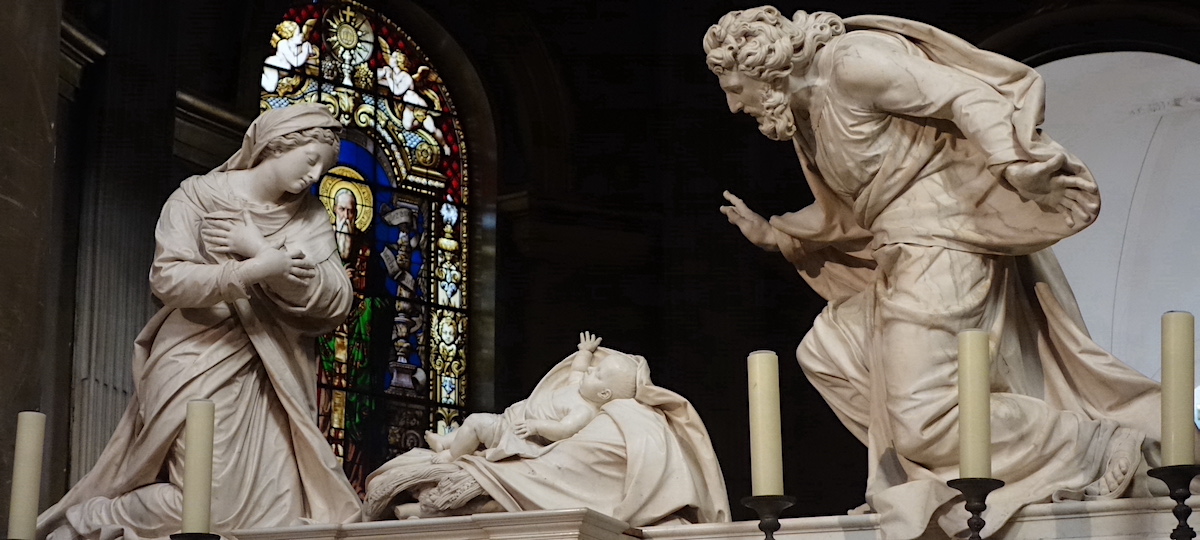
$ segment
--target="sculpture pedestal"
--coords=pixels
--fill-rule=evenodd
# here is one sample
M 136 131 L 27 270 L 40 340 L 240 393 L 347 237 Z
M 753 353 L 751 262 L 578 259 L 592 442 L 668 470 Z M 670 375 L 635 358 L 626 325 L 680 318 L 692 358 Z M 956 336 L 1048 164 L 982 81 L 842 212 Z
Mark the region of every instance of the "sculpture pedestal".
M 594 511 L 581 509 L 550 510 L 510 513 L 490 513 L 467 516 L 384 521 L 338 525 L 319 525 L 284 528 L 237 531 L 229 535 L 237 540 L 340 540 L 350 538 L 357 540 L 497 540 L 527 540 L 531 538 L 542 540 L 635 540 L 634 536 L 624 534 L 630 527 L 625 523 Z
M 696 525 L 631 528 L 621 521 L 586 509 L 571 509 L 508 513 L 480 514 L 470 516 L 239 531 L 229 535 L 237 540 L 331 540 L 351 538 L 358 540 L 482 540 L 487 539 L 510 540 L 537 538 L 541 540 L 760 540 L 764 537 L 756 521 Z M 1123 499 L 1111 501 L 1077 502 L 1032 505 L 1023 509 L 1000 531 L 988 540 L 1023 540 L 1033 538 L 1047 540 L 1140 540 L 1167 539 L 1177 523 L 1171 511 L 1175 503 L 1168 497 L 1151 499 Z M 780 519 L 781 528 L 774 536 L 779 540 L 877 540 L 881 538 L 877 515 L 845 515 Z M 947 540 L 947 536 L 934 526 L 919 540 Z
M 1021 510 L 1007 525 L 987 540 L 1081 540 L 1085 539 L 1122 540 L 1142 540 L 1167 539 L 1177 523 L 1171 511 L 1175 503 L 1167 497 L 1150 499 L 1122 499 L 1110 501 L 1076 502 L 1030 505 Z M 780 540 L 881 540 L 878 515 L 870 514 L 781 519 L 782 529 L 774 535 Z M 750 521 L 725 524 L 703 524 L 680 527 L 650 527 L 639 529 L 642 539 L 682 540 L 715 539 L 761 540 L 762 534 L 757 528 L 757 522 Z M 935 524 L 918 540 L 948 540 L 946 535 Z

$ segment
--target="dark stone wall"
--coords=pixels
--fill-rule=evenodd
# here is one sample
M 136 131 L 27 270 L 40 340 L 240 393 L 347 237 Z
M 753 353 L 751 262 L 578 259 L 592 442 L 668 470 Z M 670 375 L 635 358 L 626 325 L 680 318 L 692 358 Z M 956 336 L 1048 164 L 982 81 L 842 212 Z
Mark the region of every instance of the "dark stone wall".
M 70 368 L 69 357 L 62 356 L 53 340 L 60 286 L 58 274 L 62 232 L 60 209 L 63 195 L 55 176 L 56 115 L 58 96 L 59 29 L 60 2 L 40 0 L 18 0 L 5 4 L 5 16 L 0 19 L 0 65 L 5 67 L 5 83 L 0 93 L 0 253 L 5 254 L 0 267 L 0 372 L 4 373 L 4 388 L 0 396 L 0 463 L 0 508 L 8 508 L 17 412 L 24 410 L 40 410 L 65 420 L 70 389 L 62 383 Z M 47 430 L 66 429 L 65 422 L 48 422 Z M 51 444 L 46 453 L 51 456 L 66 449 Z
M 523 398 L 547 368 L 573 350 L 578 331 L 588 329 L 603 335 L 606 345 L 647 356 L 656 383 L 689 397 L 707 424 L 724 471 L 735 519 L 752 517 L 737 501 L 750 492 L 745 356 L 751 351 L 770 348 L 780 355 L 786 489 L 800 500 L 786 515 L 835 515 L 863 503 L 866 471 L 865 449 L 839 422 L 793 361 L 796 346 L 825 304 L 780 256 L 753 248 L 718 211 L 723 189 L 731 190 L 764 216 L 794 211 L 812 202 L 791 145 L 760 136 L 751 117 L 730 114 L 715 78 L 706 68 L 701 43 L 704 32 L 726 12 L 762 4 L 712 0 L 687 3 L 508 1 L 466 3 L 419 1 L 459 41 L 479 70 L 496 110 L 500 169 L 497 259 L 497 399 L 499 406 Z M 828 10 L 845 17 L 873 12 L 927 22 L 976 43 L 1015 27 L 1026 29 L 994 43 L 993 48 L 1024 59 L 1022 46 L 1044 28 L 1061 37 L 1044 46 L 1060 47 L 1067 43 L 1120 47 L 1161 39 L 1150 31 L 1131 36 L 1111 30 L 1165 25 L 1159 11 L 1175 12 L 1173 34 L 1196 36 L 1196 24 L 1172 10 L 1195 9 L 1168 2 L 854 0 L 831 3 L 773 3 L 783 11 Z
M 744 357 L 756 348 L 780 353 L 787 491 L 801 500 L 787 515 L 837 514 L 861 503 L 866 473 L 865 450 L 840 424 L 791 360 L 794 349 L 824 304 L 780 256 L 756 250 L 717 211 L 728 188 L 765 216 L 792 211 L 812 202 L 790 145 L 762 138 L 750 117 L 731 115 L 699 45 L 705 30 L 727 11 L 759 4 L 711 0 L 688 2 L 501 0 L 484 2 L 385 0 L 371 3 L 417 37 L 427 16 L 447 31 L 478 77 L 484 92 L 472 96 L 491 113 L 497 195 L 494 399 L 474 406 L 496 409 L 526 396 L 547 369 L 574 349 L 578 332 L 589 329 L 605 337 L 605 345 L 648 357 L 656 382 L 693 401 L 714 437 L 737 520 L 751 517 L 736 501 L 750 492 Z M 160 2 L 156 1 L 66 0 L 67 13 L 104 41 L 111 53 L 99 66 L 71 134 L 84 158 L 69 167 L 96 199 L 79 203 L 100 213 L 101 222 L 73 223 L 55 215 L 70 203 L 54 180 L 54 114 L 59 14 L 54 2 L 18 0 L 5 19 L 0 55 L 8 78 L 0 105 L 0 244 L 10 256 L 0 268 L 0 368 L 14 374 L 11 391 L 0 394 L 0 501 L 6 500 L 12 412 L 39 406 L 65 414 L 71 344 L 53 331 L 53 320 L 63 327 L 63 292 L 79 242 L 126 258 L 112 279 L 145 281 L 153 220 L 162 199 L 182 178 L 170 164 L 174 91 L 185 90 L 249 118 L 256 113 L 256 85 L 271 29 L 288 0 Z M 1055 33 L 1096 27 L 1096 17 L 1109 21 L 1103 28 L 1130 27 L 1114 21 L 1137 17 L 1141 3 L 1169 11 L 1185 3 L 1116 1 L 849 0 L 840 2 L 776 4 L 784 11 L 826 9 L 843 16 L 876 13 L 922 20 L 977 43 L 998 35 L 993 47 L 1020 57 L 1031 34 L 1010 31 L 1026 21 L 1120 4 L 1133 8 L 1067 18 L 1049 26 Z M 142 313 L 106 314 L 134 326 L 145 323 Z M 111 228 L 119 215 L 128 215 L 128 228 Z
M 654 3 L 616 2 L 582 3 L 514 2 L 462 5 L 427 2 L 421 4 L 459 40 L 476 65 L 492 99 L 500 144 L 497 262 L 497 400 L 499 406 L 524 398 L 548 368 L 574 350 L 578 332 L 588 329 L 604 337 L 604 345 L 647 356 L 656 383 L 690 398 L 709 428 L 734 504 L 735 519 L 751 517 L 736 501 L 750 492 L 745 356 L 755 349 L 774 349 L 780 354 L 788 490 L 802 499 L 791 515 L 835 515 L 861 503 L 866 471 L 864 448 L 842 427 L 790 358 L 823 303 L 779 255 L 764 253 L 749 245 L 718 211 L 722 190 L 731 189 L 767 215 L 795 210 L 811 202 L 790 145 L 765 140 L 750 118 L 730 115 L 714 78 L 705 67 L 700 41 L 706 29 L 732 7 L 713 2 L 692 4 L 685 11 Z

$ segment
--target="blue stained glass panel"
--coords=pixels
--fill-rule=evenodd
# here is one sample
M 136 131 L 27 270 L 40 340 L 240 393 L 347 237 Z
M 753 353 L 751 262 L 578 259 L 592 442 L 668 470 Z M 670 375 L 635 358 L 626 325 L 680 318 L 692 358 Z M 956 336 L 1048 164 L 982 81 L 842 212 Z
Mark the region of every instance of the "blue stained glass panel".
M 391 183 L 384 168 L 371 152 L 356 142 L 343 139 L 338 163 L 352 167 L 363 175 L 365 180 L 378 187 L 391 188 Z
M 400 452 L 424 444 L 422 434 L 428 428 L 443 430 L 462 422 L 467 388 L 465 346 L 466 312 L 435 306 L 466 307 L 464 302 L 447 300 L 446 286 L 465 284 L 468 206 L 455 220 L 444 217 L 444 200 L 460 203 L 467 192 L 467 158 L 458 119 L 438 70 L 408 35 L 380 14 L 354 0 L 303 0 L 287 11 L 273 38 L 260 82 L 262 110 L 309 102 L 325 104 L 344 126 L 339 167 L 313 188 L 340 231 L 338 248 L 356 294 L 355 311 L 335 332 L 318 340 L 320 367 L 318 378 L 320 425 L 353 484 L 362 492 L 366 473 Z M 300 61 L 292 60 L 286 36 L 299 32 L 311 52 Z M 357 217 L 347 220 L 348 208 L 336 202 L 343 189 L 355 195 Z M 345 26 L 366 37 L 353 44 L 337 38 Z
M 442 377 L 442 403 L 453 405 L 457 399 L 456 393 L 457 385 L 457 380 L 450 377 Z
M 376 214 L 381 217 L 376 221 L 374 230 L 376 246 L 376 252 L 380 254 L 387 277 L 384 281 L 384 285 L 389 294 L 402 298 L 423 298 L 425 294 L 422 278 L 426 256 L 423 244 L 420 240 L 426 236 L 427 226 L 427 206 L 415 201 L 411 202 L 396 193 L 381 192 L 378 196 Z

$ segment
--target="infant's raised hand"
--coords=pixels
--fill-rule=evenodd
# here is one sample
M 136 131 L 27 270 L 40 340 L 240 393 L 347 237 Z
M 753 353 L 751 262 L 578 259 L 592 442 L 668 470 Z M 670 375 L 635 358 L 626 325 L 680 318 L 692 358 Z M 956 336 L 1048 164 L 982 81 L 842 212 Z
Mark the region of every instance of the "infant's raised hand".
M 522 420 L 514 423 L 514 433 L 523 439 L 526 439 L 537 434 L 536 426 L 527 421 Z
M 579 337 L 580 339 L 578 346 L 579 351 L 595 352 L 603 339 L 587 331 L 585 331 L 580 333 Z

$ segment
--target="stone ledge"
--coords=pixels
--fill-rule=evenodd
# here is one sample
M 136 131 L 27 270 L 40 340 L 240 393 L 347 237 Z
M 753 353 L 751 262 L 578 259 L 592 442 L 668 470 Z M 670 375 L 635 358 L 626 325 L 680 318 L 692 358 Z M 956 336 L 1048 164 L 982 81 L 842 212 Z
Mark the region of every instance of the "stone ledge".
M 229 535 L 238 540 L 429 540 L 434 538 L 440 540 L 632 540 L 636 537 L 623 534 L 630 528 L 625 523 L 592 510 L 580 508 L 576 509 L 484 514 L 468 516 L 359 523 L 340 525 L 317 525 L 296 527 L 237 531 Z
M 697 525 L 630 528 L 623 522 L 588 509 L 571 509 L 507 513 L 483 514 L 457 517 L 237 531 L 230 536 L 238 540 L 472 540 L 758 540 L 764 537 L 754 521 Z M 1139 540 L 1168 537 L 1176 522 L 1171 512 L 1174 502 L 1165 498 L 1030 505 L 1022 510 L 1006 527 L 993 536 L 991 540 Z M 881 540 L 877 515 L 846 515 L 781 519 L 781 530 L 774 536 L 779 540 Z M 931 529 L 919 540 L 947 540 L 940 530 Z
M 820 540 L 830 539 L 863 540 L 872 540 L 878 538 L 878 515 L 843 515 L 800 518 L 788 518 L 780 520 L 781 528 L 775 535 L 778 540 L 789 539 Z M 642 539 L 677 539 L 700 540 L 731 539 L 762 539 L 764 535 L 758 528 L 758 521 L 741 521 L 729 523 L 715 523 L 680 526 L 648 527 L 637 530 Z
M 1031 505 L 1021 510 L 1008 525 L 992 536 L 990 540 L 1144 540 L 1152 538 L 1167 538 L 1177 522 L 1171 512 L 1174 502 L 1166 498 L 1150 499 L 1123 499 L 1110 501 L 1076 502 Z M 779 540 L 881 540 L 877 515 L 848 515 L 781 519 L 781 530 L 774 535 Z M 757 540 L 763 537 L 755 522 L 735 522 L 723 524 L 704 524 L 676 527 L 647 527 L 636 531 L 644 540 L 674 539 L 700 540 L 721 539 Z M 947 536 L 938 529 L 932 528 L 918 540 L 947 540 Z

